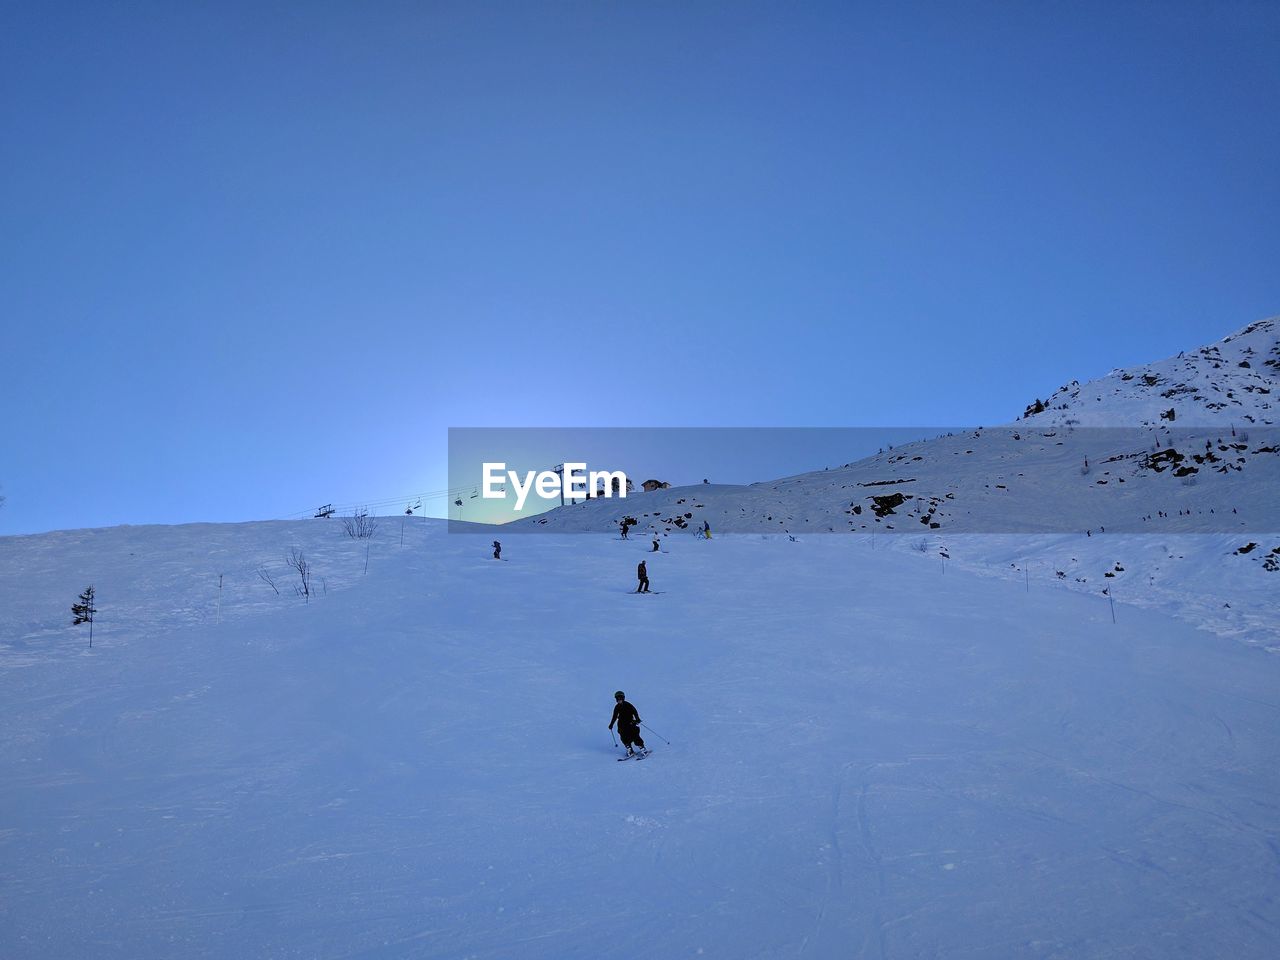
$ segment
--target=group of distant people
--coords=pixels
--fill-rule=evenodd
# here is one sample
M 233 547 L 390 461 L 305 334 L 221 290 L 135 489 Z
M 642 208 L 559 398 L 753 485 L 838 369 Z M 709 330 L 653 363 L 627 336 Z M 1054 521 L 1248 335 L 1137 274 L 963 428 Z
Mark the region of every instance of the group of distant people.
M 1178 516 L 1192 516 L 1192 509 L 1180 509 L 1176 512 Z M 1160 518 L 1169 518 L 1173 515 L 1163 511 L 1157 511 L 1156 516 Z M 1145 521 L 1152 520 L 1152 515 L 1148 515 L 1141 518 Z M 1237 509 L 1232 507 L 1232 514 L 1237 514 Z M 1214 508 L 1210 508 L 1209 513 L 1214 514 L 1215 512 Z M 1203 513 L 1202 510 L 1197 512 Z
M 646 561 L 642 560 L 637 567 L 637 583 L 636 593 L 651 593 Z M 711 532 L 709 522 L 704 521 L 698 535 L 706 539 L 711 539 Z M 501 560 L 501 542 L 495 539 L 492 543 L 494 559 Z M 621 536 L 624 540 L 628 539 L 628 531 L 630 524 L 625 521 L 620 521 Z M 654 534 L 652 540 L 652 549 L 648 552 L 660 552 L 660 542 L 658 536 Z
M 635 522 L 625 519 L 619 522 L 621 540 L 629 540 L 629 528 Z M 701 529 L 697 534 L 706 539 L 711 539 L 711 533 L 709 523 L 705 519 Z M 658 541 L 655 534 L 654 539 L 655 546 L 654 551 L 658 549 L 656 545 Z

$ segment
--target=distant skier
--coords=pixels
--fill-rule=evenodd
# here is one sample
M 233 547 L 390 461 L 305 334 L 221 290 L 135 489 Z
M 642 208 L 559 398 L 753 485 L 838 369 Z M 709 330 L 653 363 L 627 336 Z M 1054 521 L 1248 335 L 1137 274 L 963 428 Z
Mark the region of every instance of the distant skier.
M 660 549 L 659 542 L 656 536 L 652 539 L 652 550 L 649 552 L 659 552 Z
M 500 555 L 501 551 L 501 545 L 499 541 L 495 540 L 493 543 L 493 550 L 494 548 L 493 557 L 495 559 L 501 559 Z
M 635 707 L 626 700 L 624 691 L 616 691 L 615 696 L 616 704 L 609 725 L 611 731 L 617 722 L 619 739 L 626 748 L 627 756 L 638 755 L 632 745 L 639 748 L 638 753 L 642 755 L 647 752 L 639 731 L 641 719 Z
M 621 537 L 624 541 L 628 539 L 628 525 L 625 520 L 620 523 Z
M 647 572 L 646 562 L 643 560 L 638 563 L 637 574 L 639 583 L 635 593 L 650 592 L 649 583 Z
M 704 520 L 703 527 L 703 535 L 705 539 L 711 539 L 711 534 L 709 524 L 706 520 Z

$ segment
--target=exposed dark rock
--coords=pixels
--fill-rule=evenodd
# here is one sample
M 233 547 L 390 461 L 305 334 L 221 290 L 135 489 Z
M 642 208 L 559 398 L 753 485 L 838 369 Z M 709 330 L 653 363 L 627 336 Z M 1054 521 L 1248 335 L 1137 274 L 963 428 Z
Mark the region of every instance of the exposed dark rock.
M 894 494 L 881 496 L 874 496 L 870 498 L 873 502 L 872 509 L 878 518 L 882 518 L 888 515 L 895 513 L 895 508 L 902 505 L 906 499 L 902 493 L 895 493 Z
M 1172 447 L 1164 449 L 1147 455 L 1144 460 L 1143 467 L 1157 472 L 1162 472 L 1170 467 L 1177 467 L 1185 460 L 1185 456 Z

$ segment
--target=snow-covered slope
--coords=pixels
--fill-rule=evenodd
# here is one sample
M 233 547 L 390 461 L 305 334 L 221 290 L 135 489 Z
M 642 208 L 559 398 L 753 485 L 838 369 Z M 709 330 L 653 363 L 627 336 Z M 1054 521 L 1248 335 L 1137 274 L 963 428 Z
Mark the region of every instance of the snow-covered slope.
M 1280 431 L 1266 427 L 1233 433 L 1228 429 L 1035 428 L 1018 426 L 972 430 L 904 445 L 845 466 L 746 486 L 697 485 L 581 502 L 506 525 L 510 531 L 602 532 L 616 529 L 623 518 L 634 518 L 639 533 L 683 531 L 709 522 L 714 532 L 814 533 L 853 532 L 938 533 L 1149 532 L 1240 532 L 1280 530 L 1280 499 L 1271 494 L 1280 487 Z
M 513 537 L 495 562 L 484 538 L 447 534 L 439 522 L 385 521 L 372 542 L 350 541 L 329 521 L 84 531 L 0 540 L 0 957 L 22 960 L 193 958 L 790 958 L 1272 958 L 1280 947 L 1279 658 L 1240 644 L 1220 642 L 1157 613 L 1123 606 L 1114 625 L 1106 598 L 1070 593 L 1044 568 L 1013 579 L 981 577 L 868 537 L 666 537 L 664 554 L 606 536 Z M 640 708 L 654 756 L 620 764 L 605 727 L 618 687 Z M 66 608 L 91 581 L 100 607 L 92 651 Z M 317 591 L 305 604 L 283 559 L 298 547 L 313 563 Z M 655 596 L 630 595 L 636 561 L 647 555 Z
M 1276 381 L 1280 374 L 1280 317 L 1257 321 L 1211 345 L 1140 367 L 1114 370 L 1106 376 L 1083 384 L 1073 380 L 1047 397 L 1030 403 L 1024 415 L 1038 424 L 1097 426 L 1157 426 L 1169 423 L 1219 426 L 1276 425 Z

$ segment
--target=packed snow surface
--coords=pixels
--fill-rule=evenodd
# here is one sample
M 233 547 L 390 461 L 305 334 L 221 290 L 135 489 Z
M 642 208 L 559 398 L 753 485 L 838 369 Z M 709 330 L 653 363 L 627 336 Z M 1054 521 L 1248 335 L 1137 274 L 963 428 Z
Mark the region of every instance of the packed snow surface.
M 1270 958 L 1280 954 L 1280 674 L 1274 623 L 1254 622 L 1246 644 L 1169 617 L 1160 603 L 1111 605 L 1096 582 L 1075 591 L 1048 566 L 1007 572 L 1014 537 L 979 551 L 953 544 L 972 564 L 912 549 L 905 538 L 670 534 L 654 554 L 648 541 L 572 533 L 504 538 L 504 562 L 491 559 L 490 538 L 449 534 L 441 522 L 383 520 L 371 542 L 348 539 L 336 521 L 94 530 L 0 539 L 0 947 L 5 960 L 91 958 L 747 958 Z M 652 757 L 620 764 L 607 727 L 615 689 L 624 689 L 645 720 Z M 87 584 L 98 593 L 93 649 L 68 609 Z M 305 603 L 284 558 L 296 547 L 313 563 L 312 597 Z M 638 560 L 647 559 L 655 596 L 631 595 Z M 1242 591 L 1236 605 L 1260 604 L 1261 588 Z M 1233 544 L 1208 540 L 1220 565 Z

